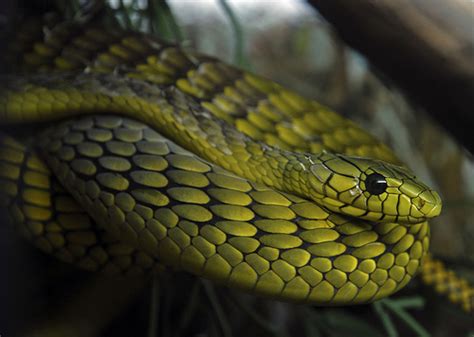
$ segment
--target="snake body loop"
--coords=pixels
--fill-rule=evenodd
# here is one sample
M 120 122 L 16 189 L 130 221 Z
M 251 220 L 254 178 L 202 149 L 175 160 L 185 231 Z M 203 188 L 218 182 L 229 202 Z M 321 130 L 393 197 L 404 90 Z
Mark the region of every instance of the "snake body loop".
M 429 228 L 426 220 L 440 214 L 441 202 L 438 194 L 418 180 L 407 168 L 402 166 L 389 149 L 354 124 L 317 103 L 303 98 L 272 82 L 236 69 L 211 58 L 189 53 L 136 33 L 116 32 L 73 24 L 59 28 L 35 43 L 27 39 L 18 71 L 27 74 L 3 76 L 1 80 L 0 115 L 3 126 L 65 120 L 33 136 L 33 141 L 18 141 L 5 134 L 0 141 L 0 176 L 5 187 L 0 199 L 23 234 L 43 250 L 63 260 L 90 270 L 136 273 L 162 269 L 162 264 L 179 268 L 209 279 L 258 294 L 283 299 L 329 305 L 364 303 L 389 295 L 405 286 L 416 273 L 429 247 Z
M 404 286 L 415 274 L 429 245 L 429 228 L 426 222 L 407 226 L 390 223 L 381 223 L 374 226 L 366 222 L 332 213 L 316 204 L 239 177 L 186 151 L 141 123 L 115 116 L 95 116 L 69 120 L 48 130 L 36 139 L 40 156 L 9 138 L 4 138 L 0 155 L 8 176 L 4 177 L 6 189 L 11 193 L 7 201 L 11 214 L 21 231 L 41 249 L 65 261 L 90 270 L 103 270 L 107 272 L 143 273 L 151 270 L 160 271 L 162 264 L 183 269 L 209 279 L 259 294 L 288 300 L 335 305 L 362 303 L 384 297 Z
M 4 79 L 3 83 L 9 83 L 14 88 L 4 90 L 4 117 L 6 121 L 22 118 L 25 113 L 31 121 L 50 120 L 87 112 L 107 111 L 124 114 L 137 118 L 154 127 L 165 136 L 176 140 L 182 146 L 208 160 L 248 179 L 316 201 L 319 205 L 333 211 L 371 221 L 384 222 L 418 223 L 440 214 L 441 202 L 438 194 L 422 183 L 408 169 L 377 160 L 323 152 L 316 154 L 294 152 L 280 149 L 252 139 L 200 107 L 198 101 L 173 88 L 155 86 L 142 80 L 124 78 L 114 75 L 66 74 L 48 76 L 28 77 L 24 86 L 19 78 L 12 80 Z M 31 107 L 39 113 L 37 118 L 31 118 L 32 113 L 24 104 L 24 96 L 40 97 L 49 90 L 53 90 L 67 98 L 64 104 L 40 110 L 35 106 Z M 371 193 L 365 178 L 371 174 L 379 174 L 387 186 L 381 193 Z M 86 102 L 85 97 L 92 99 L 95 103 Z

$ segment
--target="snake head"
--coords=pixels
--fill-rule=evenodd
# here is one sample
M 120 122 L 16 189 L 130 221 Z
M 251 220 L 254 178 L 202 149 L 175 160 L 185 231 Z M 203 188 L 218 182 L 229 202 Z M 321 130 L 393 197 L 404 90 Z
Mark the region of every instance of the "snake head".
M 414 174 L 406 168 L 377 160 L 355 157 L 345 156 L 337 154 L 325 153 L 312 164 L 309 171 L 310 194 L 317 203 L 333 211 L 371 221 L 381 222 L 414 223 L 419 223 L 439 215 L 442 207 L 442 203 L 438 193 L 433 190 L 416 178 Z

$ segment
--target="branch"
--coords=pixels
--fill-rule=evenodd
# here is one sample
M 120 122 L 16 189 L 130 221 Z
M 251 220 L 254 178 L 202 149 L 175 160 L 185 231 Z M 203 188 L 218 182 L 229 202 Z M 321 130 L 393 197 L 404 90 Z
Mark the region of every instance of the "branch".
M 472 2 L 463 0 L 396 0 L 360 0 L 356 1 L 334 0 L 308 0 L 335 28 L 343 39 L 350 45 L 362 53 L 397 85 L 404 90 L 407 95 L 423 107 L 463 145 L 474 154 L 474 111 L 474 40 L 472 34 L 472 24 L 474 8 Z

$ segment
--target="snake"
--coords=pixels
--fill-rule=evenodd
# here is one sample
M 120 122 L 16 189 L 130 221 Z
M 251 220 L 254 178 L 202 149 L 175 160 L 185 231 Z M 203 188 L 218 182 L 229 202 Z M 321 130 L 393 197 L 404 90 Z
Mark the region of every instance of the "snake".
M 92 23 L 34 21 L 21 26 L 10 43 L 5 62 L 13 69 L 0 76 L 0 185 L 0 202 L 20 233 L 45 253 L 86 270 L 120 274 L 143 274 L 182 270 L 227 286 L 278 300 L 333 306 L 368 303 L 389 296 L 403 288 L 421 270 L 430 270 L 425 279 L 426 283 L 446 284 L 446 271 L 428 254 L 430 231 L 428 220 L 440 215 L 442 204 L 439 194 L 424 183 L 385 145 L 353 122 L 314 100 L 307 99 L 267 79 L 239 69 L 214 58 L 181 48 L 146 34 L 105 27 Z M 450 274 L 452 299 L 470 311 L 474 292 L 466 282 Z

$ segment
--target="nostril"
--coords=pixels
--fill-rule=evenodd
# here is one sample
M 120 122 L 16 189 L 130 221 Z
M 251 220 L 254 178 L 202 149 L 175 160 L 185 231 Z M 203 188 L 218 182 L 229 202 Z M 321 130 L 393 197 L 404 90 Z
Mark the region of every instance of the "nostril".
M 413 199 L 413 204 L 414 204 L 416 208 L 420 210 L 426 203 L 426 200 L 422 199 L 424 198 L 416 197 L 417 198 Z
M 426 200 L 422 198 L 420 198 L 419 205 L 420 203 L 420 208 L 423 208 L 425 206 L 426 202 Z

